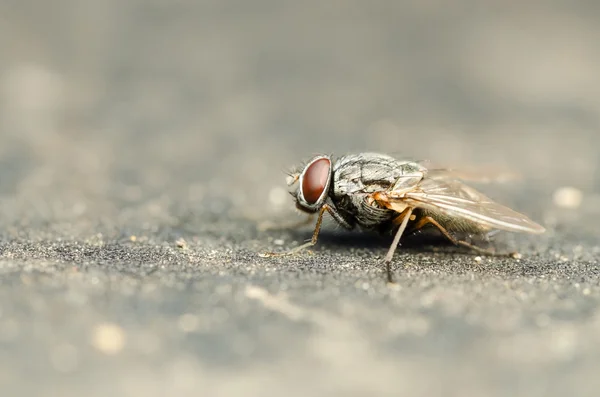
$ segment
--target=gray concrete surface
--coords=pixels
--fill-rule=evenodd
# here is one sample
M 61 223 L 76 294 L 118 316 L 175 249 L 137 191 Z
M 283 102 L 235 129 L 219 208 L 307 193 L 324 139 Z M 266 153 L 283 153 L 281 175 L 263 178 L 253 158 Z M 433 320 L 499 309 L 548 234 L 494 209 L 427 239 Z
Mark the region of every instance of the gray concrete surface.
M 0 384 L 1 396 L 498 396 L 596 396 L 600 385 L 600 172 L 600 49 L 599 6 L 593 1 L 476 2 L 472 1 L 346 2 L 214 1 L 21 0 L 0 2 Z M 523 259 L 481 258 L 426 239 L 399 249 L 396 259 L 397 289 L 385 285 L 380 262 L 391 239 L 343 232 L 328 224 L 316 249 L 293 258 L 260 259 L 258 251 L 291 247 L 309 237 L 312 230 L 260 232 L 255 225 L 262 220 L 296 219 L 293 204 L 284 191 L 284 170 L 317 152 L 340 153 L 373 150 L 452 165 L 509 169 L 523 174 L 520 182 L 480 187 L 493 197 L 548 226 L 545 236 L 497 235 L 495 245 L 519 249 Z

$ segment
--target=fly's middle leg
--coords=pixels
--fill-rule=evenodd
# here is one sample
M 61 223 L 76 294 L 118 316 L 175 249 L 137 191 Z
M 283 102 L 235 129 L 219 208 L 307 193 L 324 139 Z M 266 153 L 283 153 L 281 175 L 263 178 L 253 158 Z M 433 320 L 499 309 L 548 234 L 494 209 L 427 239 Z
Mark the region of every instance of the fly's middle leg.
M 409 207 L 402 212 L 399 216 L 394 219 L 393 223 L 401 223 L 395 235 L 392 243 L 384 259 L 386 265 L 387 279 L 389 283 L 393 283 L 391 268 L 391 262 L 396 249 L 399 243 L 403 233 L 407 226 L 408 222 L 412 217 L 412 208 Z

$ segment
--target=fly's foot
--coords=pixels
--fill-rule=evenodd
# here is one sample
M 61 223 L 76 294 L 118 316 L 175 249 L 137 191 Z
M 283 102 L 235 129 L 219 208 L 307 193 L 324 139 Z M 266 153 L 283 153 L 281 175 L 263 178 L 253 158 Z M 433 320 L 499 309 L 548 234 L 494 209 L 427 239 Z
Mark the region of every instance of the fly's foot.
M 286 253 L 267 252 L 266 252 L 262 252 L 258 254 L 259 257 L 266 258 L 274 257 L 279 256 L 285 256 Z
M 287 257 L 295 255 L 301 250 L 299 249 L 292 249 L 292 250 L 281 252 L 274 252 L 270 251 L 259 253 L 258 256 L 263 258 L 280 257 Z M 296 247 L 299 248 L 301 247 Z
M 300 250 L 290 250 L 292 251 L 280 252 L 268 252 L 270 251 L 259 253 L 258 256 L 263 258 L 280 257 L 287 257 L 292 256 L 298 254 Z M 313 252 L 311 251 L 306 251 L 307 254 L 313 254 Z
M 392 271 L 391 266 L 391 258 L 386 257 L 384 260 L 384 263 L 386 267 L 386 271 L 387 281 L 388 285 L 394 285 L 396 284 L 393 279 Z

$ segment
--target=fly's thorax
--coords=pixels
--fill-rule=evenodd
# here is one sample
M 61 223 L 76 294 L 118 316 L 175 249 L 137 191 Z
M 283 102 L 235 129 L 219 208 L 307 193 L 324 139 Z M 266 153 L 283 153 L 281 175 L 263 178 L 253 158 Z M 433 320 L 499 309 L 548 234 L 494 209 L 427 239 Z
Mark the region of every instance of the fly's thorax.
M 363 153 L 344 156 L 335 162 L 333 170 L 331 193 L 331 198 L 336 207 L 341 211 L 352 216 L 363 228 L 376 228 L 389 221 L 397 215 L 395 211 L 382 207 L 372 200 L 372 193 L 391 190 L 401 178 L 407 181 L 418 174 L 422 176 L 421 168 L 418 164 L 406 161 L 401 161 L 386 155 L 374 153 Z
M 359 193 L 372 193 L 387 190 L 392 188 L 402 180 L 407 181 L 407 178 L 418 176 L 422 177 L 425 168 L 414 162 L 398 160 L 388 155 L 376 153 L 361 153 L 343 156 L 335 162 L 333 169 L 332 192 L 333 196 L 339 197 Z

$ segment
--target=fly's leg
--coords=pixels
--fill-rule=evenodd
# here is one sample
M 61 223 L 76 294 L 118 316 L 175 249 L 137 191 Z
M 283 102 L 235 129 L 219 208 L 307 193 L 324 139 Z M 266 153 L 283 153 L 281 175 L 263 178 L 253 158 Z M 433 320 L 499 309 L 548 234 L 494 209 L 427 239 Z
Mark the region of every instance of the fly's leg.
M 430 216 L 426 216 L 422 218 L 413 226 L 414 230 L 420 229 L 428 224 L 432 224 L 434 226 L 449 240 L 454 244 L 466 247 L 482 254 L 490 256 L 508 256 L 503 254 L 498 254 L 492 249 L 487 249 L 476 246 L 466 241 L 460 240 L 451 235 L 448 231 L 433 218 Z M 509 256 L 513 256 L 512 252 Z
M 275 223 L 268 221 L 263 222 L 258 225 L 258 230 L 261 231 L 286 230 L 291 229 L 295 229 L 311 224 L 314 219 L 314 214 L 309 214 L 305 219 L 298 221 Z M 335 210 L 335 208 L 326 204 L 321 210 L 326 209 L 336 222 L 345 228 L 351 231 L 354 227 L 354 224 L 349 223 L 340 213 Z
M 411 218 L 412 212 L 412 208 L 409 207 L 402 212 L 394 221 L 395 224 L 401 220 L 401 223 L 396 233 L 392 243 L 384 259 L 386 265 L 387 279 L 389 283 L 393 283 L 391 268 L 391 262 L 396 249 L 399 243 L 403 233 L 407 226 L 408 222 Z
M 347 222 L 343 221 L 344 223 L 340 222 L 341 217 L 334 208 L 325 203 L 318 213 L 317 220 L 313 234 L 311 240 L 308 242 L 285 252 L 279 253 L 272 252 L 268 252 L 260 254 L 261 258 L 262 257 L 289 256 L 297 253 L 303 250 L 316 244 L 321 227 L 323 218 L 325 211 L 329 212 L 335 219 L 343 225 L 347 227 L 351 227 Z
M 335 209 L 335 208 L 326 204 L 325 205 L 325 206 L 329 214 L 333 217 L 335 221 L 343 227 L 348 230 L 350 230 L 354 229 L 355 225 L 356 224 L 350 223 Z

